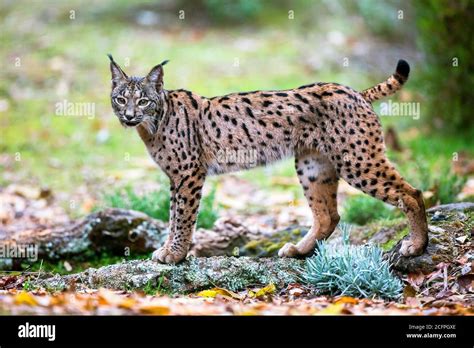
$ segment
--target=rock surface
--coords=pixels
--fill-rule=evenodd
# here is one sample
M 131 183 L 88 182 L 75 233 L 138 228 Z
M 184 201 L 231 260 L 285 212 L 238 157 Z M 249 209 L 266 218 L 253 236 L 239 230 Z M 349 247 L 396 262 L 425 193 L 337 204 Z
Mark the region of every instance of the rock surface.
M 474 204 L 470 203 L 455 203 L 431 208 L 428 210 L 429 228 L 429 243 L 425 253 L 419 256 L 409 258 L 401 256 L 399 252 L 401 245 L 401 240 L 385 255 L 393 265 L 395 270 L 405 273 L 414 273 L 421 272 L 426 274 L 435 270 L 437 265 L 442 262 L 451 263 L 460 255 L 470 249 L 474 254 L 474 248 L 472 242 L 472 238 L 474 234 Z

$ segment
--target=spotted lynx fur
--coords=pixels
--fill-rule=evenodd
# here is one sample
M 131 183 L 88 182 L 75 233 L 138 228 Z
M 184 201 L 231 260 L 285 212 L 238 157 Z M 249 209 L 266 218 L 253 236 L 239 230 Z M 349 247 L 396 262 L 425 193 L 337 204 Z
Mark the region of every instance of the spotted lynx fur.
M 395 73 L 385 81 L 362 92 L 334 83 L 315 83 L 288 90 L 235 93 L 208 99 L 186 90 L 165 90 L 163 82 L 163 67 L 167 61 L 155 66 L 146 77 L 128 77 L 109 54 L 112 77 L 111 101 L 113 109 L 123 126 L 136 128 L 150 155 L 170 179 L 171 193 L 170 234 L 164 245 L 153 253 L 152 259 L 166 263 L 175 263 L 185 258 L 191 243 L 201 196 L 201 192 L 206 176 L 249 168 L 255 165 L 265 165 L 289 156 L 295 156 L 296 171 L 312 212 L 314 221 L 312 228 L 297 245 L 288 243 L 281 248 L 278 256 L 285 257 L 305 256 L 313 252 L 317 240 L 329 238 L 339 221 L 336 198 L 339 177 L 351 185 L 372 196 L 399 207 L 406 213 L 410 226 L 410 236 L 402 242 L 401 253 L 406 256 L 422 254 L 428 242 L 425 209 L 421 192 L 410 185 L 403 179 L 386 157 L 381 124 L 370 102 L 395 93 L 399 90 L 408 78 L 409 64 L 400 59 Z M 256 155 L 256 163 L 251 161 L 242 163 L 222 161 L 222 152 L 252 150 Z

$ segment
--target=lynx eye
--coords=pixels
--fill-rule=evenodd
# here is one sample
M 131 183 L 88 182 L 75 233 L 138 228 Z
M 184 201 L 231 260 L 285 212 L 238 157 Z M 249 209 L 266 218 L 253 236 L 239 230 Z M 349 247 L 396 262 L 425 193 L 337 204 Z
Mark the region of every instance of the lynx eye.
M 115 98 L 116 103 L 123 106 L 124 105 L 128 102 L 127 101 L 124 97 L 119 97 Z
M 137 105 L 141 107 L 145 107 L 145 106 L 149 105 L 150 101 L 150 100 L 143 98 L 139 100 L 138 99 Z

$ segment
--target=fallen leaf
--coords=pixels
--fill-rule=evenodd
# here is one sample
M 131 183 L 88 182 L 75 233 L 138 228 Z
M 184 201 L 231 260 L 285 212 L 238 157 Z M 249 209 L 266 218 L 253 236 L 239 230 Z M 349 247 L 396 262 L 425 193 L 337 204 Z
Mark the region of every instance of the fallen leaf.
M 142 313 L 156 315 L 169 315 L 171 311 L 169 307 L 163 305 L 150 303 L 151 304 L 145 304 L 140 306 L 139 309 Z
M 473 271 L 474 271 L 473 266 L 474 264 L 470 263 L 468 263 L 464 265 L 461 269 L 461 275 L 465 275 Z
M 458 284 L 463 288 L 467 290 L 474 289 L 474 274 L 468 274 L 460 276 L 457 279 Z
M 120 296 L 113 292 L 109 290 L 102 288 L 100 289 L 99 290 L 98 295 L 99 305 L 108 305 L 115 306 L 120 304 L 123 300 L 122 296 Z
M 38 303 L 34 296 L 27 292 L 23 291 L 16 295 L 14 299 L 15 303 L 19 305 L 24 304 L 31 306 L 36 306 Z
M 340 315 L 342 312 L 344 308 L 344 304 L 342 303 L 335 303 L 331 304 L 324 309 L 316 313 L 319 315 Z
M 416 289 L 418 289 L 423 283 L 426 277 L 423 273 L 419 272 L 420 273 L 412 273 L 408 274 L 407 280 L 410 284 L 412 286 Z
M 407 284 L 404 289 L 403 292 L 403 298 L 406 299 L 411 297 L 415 297 L 417 295 L 417 291 L 416 290 L 411 284 Z
M 253 291 L 250 290 L 247 295 L 251 298 L 255 298 L 259 299 L 268 295 L 271 295 L 275 293 L 276 292 L 276 288 L 274 284 L 272 283 L 270 283 L 270 284 L 260 289 Z
M 125 298 L 120 302 L 118 306 L 122 308 L 129 309 L 133 309 L 133 308 L 136 304 L 137 303 L 134 299 L 130 298 Z
M 405 301 L 406 305 L 411 306 L 409 307 L 414 307 L 416 308 L 421 306 L 421 300 L 415 297 L 407 297 Z
M 466 236 L 468 235 L 462 235 L 464 236 L 457 237 L 456 240 L 462 244 L 466 241 L 468 237 Z
M 226 296 L 232 298 L 240 300 L 242 299 L 242 297 L 236 293 L 233 292 L 229 290 L 222 288 L 217 288 L 217 287 L 212 289 L 200 291 L 197 295 L 197 296 L 210 298 L 214 298 L 218 295 Z
M 339 303 L 346 304 L 344 303 L 352 304 L 356 304 L 360 301 L 358 299 L 351 297 L 347 296 L 343 296 L 339 298 L 333 303 L 337 304 L 341 304 Z
M 296 288 L 293 288 L 289 290 L 289 294 L 292 296 L 297 297 L 301 296 L 304 292 L 304 290 L 300 288 L 294 287 Z

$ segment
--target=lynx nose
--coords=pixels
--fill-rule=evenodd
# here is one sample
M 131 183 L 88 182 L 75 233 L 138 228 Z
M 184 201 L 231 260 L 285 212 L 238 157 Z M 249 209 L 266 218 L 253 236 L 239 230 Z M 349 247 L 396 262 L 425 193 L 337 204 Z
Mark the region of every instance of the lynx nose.
M 125 113 L 125 119 L 128 121 L 130 121 L 134 119 L 134 114 L 133 110 L 127 110 Z

